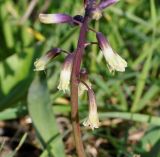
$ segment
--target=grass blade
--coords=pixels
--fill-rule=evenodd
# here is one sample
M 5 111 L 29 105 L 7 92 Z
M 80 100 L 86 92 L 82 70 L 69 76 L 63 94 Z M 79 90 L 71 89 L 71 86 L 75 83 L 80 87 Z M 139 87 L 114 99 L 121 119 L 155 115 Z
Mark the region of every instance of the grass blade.
M 128 120 L 146 123 L 158 125 L 160 125 L 160 118 L 155 116 L 153 116 L 142 114 L 135 113 L 123 112 L 107 112 L 103 113 L 100 113 L 99 115 L 101 119 L 112 118 L 118 118 Z

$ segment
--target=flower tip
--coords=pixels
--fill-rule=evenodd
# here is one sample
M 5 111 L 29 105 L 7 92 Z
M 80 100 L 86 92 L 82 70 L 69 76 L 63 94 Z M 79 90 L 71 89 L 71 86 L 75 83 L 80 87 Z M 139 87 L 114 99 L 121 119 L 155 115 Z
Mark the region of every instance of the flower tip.
M 96 118 L 92 118 L 96 120 L 92 121 L 89 119 L 88 119 L 83 122 L 83 124 L 85 127 L 89 127 L 93 130 L 99 128 L 100 123 L 98 119 L 97 118 L 95 119 Z
M 66 93 L 69 89 L 69 84 L 65 86 L 61 83 L 63 82 L 60 82 L 57 88 L 59 91 L 63 91 L 63 93 Z
M 45 70 L 46 64 L 44 60 L 42 59 L 38 59 L 38 60 L 34 62 L 35 69 L 33 70 L 36 71 L 41 71 Z
M 112 58 L 113 59 L 108 60 L 108 68 L 110 72 L 118 71 L 119 72 L 125 72 L 125 68 L 127 67 L 127 62 L 122 58 L 117 54 L 117 55 L 115 53 L 116 56 Z M 117 56 L 118 55 L 118 57 Z
M 49 14 L 45 14 L 41 13 L 40 12 L 39 17 L 40 22 L 45 23 L 50 23 L 50 19 L 48 15 Z

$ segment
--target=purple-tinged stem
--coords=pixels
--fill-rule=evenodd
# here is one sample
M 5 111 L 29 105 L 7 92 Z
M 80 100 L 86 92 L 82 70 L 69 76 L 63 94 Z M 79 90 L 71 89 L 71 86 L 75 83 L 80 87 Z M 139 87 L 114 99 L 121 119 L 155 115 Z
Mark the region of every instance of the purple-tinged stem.
M 79 121 L 78 106 L 78 88 L 80 73 L 80 69 L 82 58 L 84 52 L 86 40 L 86 37 L 88 29 L 88 25 L 90 18 L 89 16 L 93 6 L 93 2 L 94 4 L 95 0 L 89 0 L 85 3 L 87 4 L 85 12 L 85 14 L 83 22 L 81 26 L 79 38 L 77 48 L 75 52 L 75 55 L 73 65 L 71 80 L 71 114 L 73 130 L 75 140 L 76 150 L 79 157 L 85 157 L 85 153 L 82 140 L 81 137 L 81 133 Z

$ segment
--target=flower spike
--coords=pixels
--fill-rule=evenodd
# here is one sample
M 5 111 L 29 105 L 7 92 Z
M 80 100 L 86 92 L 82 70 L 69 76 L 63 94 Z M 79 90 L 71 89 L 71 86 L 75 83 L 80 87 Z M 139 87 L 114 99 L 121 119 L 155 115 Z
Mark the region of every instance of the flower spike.
M 39 18 L 41 22 L 46 24 L 59 23 L 72 23 L 73 21 L 72 17 L 66 14 L 39 14 Z
M 101 0 L 101 1 L 98 6 L 100 8 L 98 9 L 102 9 L 101 10 L 106 8 L 109 7 L 109 6 L 114 4 L 118 2 L 120 0 Z
M 115 71 L 117 71 L 124 72 L 126 67 L 127 67 L 127 62 L 122 58 L 115 52 L 113 50 L 110 45 L 108 41 L 105 37 L 101 32 L 97 32 L 99 33 L 96 33 L 96 35 L 99 45 L 100 49 L 101 49 L 104 56 L 108 64 L 108 69 L 109 67 L 110 72 Z
M 97 107 L 96 100 L 94 93 L 92 89 L 88 89 L 89 106 L 89 114 L 88 119 L 83 122 L 83 125 L 86 126 L 92 127 L 90 128 L 93 130 L 95 129 L 93 128 L 98 128 L 100 124 L 98 115 L 97 111 Z
M 69 88 L 69 87 L 71 75 L 73 63 L 74 57 L 74 53 L 71 53 L 70 55 L 69 53 L 65 59 L 64 64 L 63 62 L 62 69 L 60 75 L 60 80 L 59 84 L 57 88 L 60 90 L 64 90 L 62 91 L 65 92 L 70 89 Z
M 51 50 L 47 52 L 47 54 L 36 60 L 34 63 L 35 68 L 34 71 L 41 71 L 45 70 L 47 65 L 51 59 L 55 58 L 56 56 L 60 54 L 61 50 L 60 48 L 55 48 L 51 49 Z

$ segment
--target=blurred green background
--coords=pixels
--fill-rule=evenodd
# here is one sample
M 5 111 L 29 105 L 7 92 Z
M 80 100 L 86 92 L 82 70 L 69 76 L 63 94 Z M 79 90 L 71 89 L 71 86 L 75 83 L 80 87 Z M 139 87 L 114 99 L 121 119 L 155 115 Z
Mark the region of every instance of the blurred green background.
M 86 68 L 89 72 L 89 77 L 94 89 L 96 95 L 100 119 L 102 123 L 101 128 L 92 131 L 82 126 L 83 137 L 86 153 L 92 157 L 136 157 L 136 154 L 145 157 L 160 157 L 160 76 L 160 0 L 121 0 L 117 4 L 104 10 L 102 18 L 98 21 L 92 21 L 91 26 L 97 30 L 103 32 L 110 42 L 112 46 L 128 63 L 128 67 L 124 73 L 120 73 L 110 74 L 108 70 L 104 59 L 96 45 L 91 46 L 86 49 L 82 66 Z M 6 122 L 26 117 L 31 117 L 36 133 L 37 142 L 36 147 L 42 151 L 37 156 L 45 157 L 50 156 L 60 157 L 69 156 L 76 156 L 75 148 L 69 149 L 68 139 L 70 139 L 70 145 L 73 145 L 70 117 L 70 99 L 69 94 L 64 94 L 56 89 L 59 82 L 59 75 L 65 54 L 58 57 L 50 63 L 46 72 L 34 72 L 34 61 L 53 47 L 60 47 L 68 51 L 72 51 L 76 48 L 79 32 L 79 28 L 65 24 L 59 25 L 46 25 L 39 22 L 38 17 L 38 13 L 64 13 L 72 15 L 83 14 L 83 8 L 82 1 L 70 0 L 62 0 L 58 1 L 54 0 L 0 0 L 0 121 Z M 87 116 L 88 112 L 87 95 L 85 94 L 79 98 L 79 110 L 81 122 Z M 19 141 L 19 145 L 10 153 L 6 156 L 15 156 L 27 138 L 25 132 L 23 136 Z M 59 122 L 57 117 L 64 118 L 68 121 L 66 129 L 63 123 L 59 127 Z M 89 32 L 88 37 L 88 41 L 96 41 L 94 32 Z M 1 140 L 0 155 L 6 144 Z M 58 128 L 64 127 L 62 130 Z

